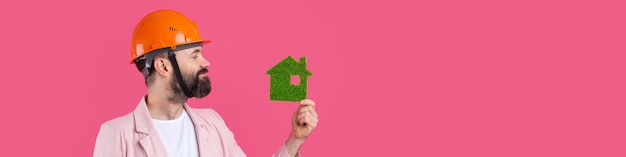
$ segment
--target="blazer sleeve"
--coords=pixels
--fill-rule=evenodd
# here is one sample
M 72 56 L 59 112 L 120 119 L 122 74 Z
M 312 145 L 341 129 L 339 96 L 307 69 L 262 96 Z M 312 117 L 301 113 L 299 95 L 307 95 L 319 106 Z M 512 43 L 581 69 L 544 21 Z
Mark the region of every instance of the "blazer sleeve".
M 244 152 L 236 142 L 236 140 L 233 145 L 231 147 L 231 153 L 230 153 L 232 157 L 247 157 L 247 156 Z
M 119 132 L 115 131 L 112 127 L 105 123 L 106 124 L 102 124 L 98 134 L 96 140 L 93 157 L 122 157 L 120 136 Z
M 271 156 L 274 157 L 291 157 L 288 152 L 286 148 L 286 145 L 284 144 Z M 300 153 L 299 151 L 296 155 L 296 157 L 300 157 Z

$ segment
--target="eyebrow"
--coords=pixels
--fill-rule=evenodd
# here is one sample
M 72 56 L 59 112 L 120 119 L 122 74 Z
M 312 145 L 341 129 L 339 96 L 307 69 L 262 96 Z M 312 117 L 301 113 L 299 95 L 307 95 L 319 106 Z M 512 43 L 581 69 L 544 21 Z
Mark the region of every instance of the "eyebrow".
M 196 49 L 190 54 L 192 55 L 196 53 L 200 53 L 202 51 L 200 49 Z

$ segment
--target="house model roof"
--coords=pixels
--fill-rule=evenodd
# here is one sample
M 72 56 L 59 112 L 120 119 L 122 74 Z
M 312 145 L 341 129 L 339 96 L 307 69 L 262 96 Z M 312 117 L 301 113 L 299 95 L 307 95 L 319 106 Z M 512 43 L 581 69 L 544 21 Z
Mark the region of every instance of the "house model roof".
M 293 57 L 289 56 L 283 60 L 267 71 L 266 74 L 282 74 L 293 75 L 306 76 L 310 76 L 313 74 L 308 70 L 306 68 L 306 58 L 304 57 L 300 57 L 300 62 L 296 61 Z

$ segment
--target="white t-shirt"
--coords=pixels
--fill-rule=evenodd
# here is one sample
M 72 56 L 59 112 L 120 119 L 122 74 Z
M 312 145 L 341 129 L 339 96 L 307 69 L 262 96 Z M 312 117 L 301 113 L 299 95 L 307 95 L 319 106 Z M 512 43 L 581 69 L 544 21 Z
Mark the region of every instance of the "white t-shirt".
M 195 131 L 194 126 L 189 116 L 185 110 L 183 110 L 182 114 L 177 118 L 173 120 L 161 120 L 153 119 L 153 123 L 154 123 L 165 146 L 169 157 L 198 157 L 198 149 L 196 135 Z

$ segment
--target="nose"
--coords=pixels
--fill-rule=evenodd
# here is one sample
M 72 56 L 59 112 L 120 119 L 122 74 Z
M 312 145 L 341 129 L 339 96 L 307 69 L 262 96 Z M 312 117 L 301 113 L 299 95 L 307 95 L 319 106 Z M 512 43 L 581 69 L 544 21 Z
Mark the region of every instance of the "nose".
M 208 68 L 210 66 L 210 62 L 208 60 L 204 59 L 203 60 L 201 64 L 201 67 L 204 68 Z

